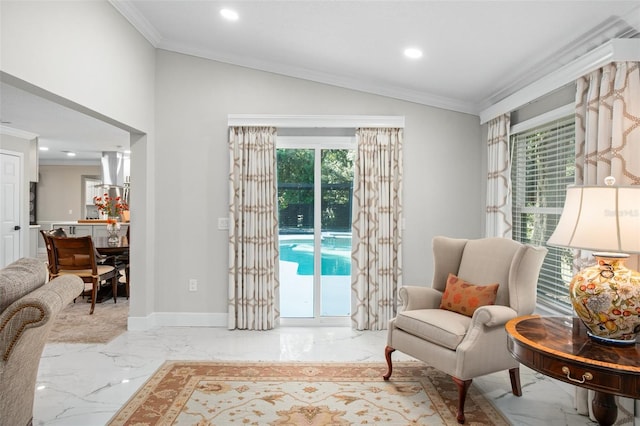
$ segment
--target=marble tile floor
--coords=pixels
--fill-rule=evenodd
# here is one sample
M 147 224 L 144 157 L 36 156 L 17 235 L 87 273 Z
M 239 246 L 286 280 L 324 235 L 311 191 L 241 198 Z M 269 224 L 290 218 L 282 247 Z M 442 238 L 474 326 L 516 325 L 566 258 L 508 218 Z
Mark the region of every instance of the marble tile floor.
M 362 332 L 340 327 L 309 328 L 305 327 L 284 327 L 269 331 L 231 331 L 221 328 L 191 327 L 164 327 L 143 331 L 128 331 L 107 344 L 47 344 L 40 363 L 34 410 L 34 425 L 61 426 L 103 426 L 165 360 L 278 361 L 321 361 L 384 362 L 386 331 L 368 331 Z M 511 394 L 508 372 L 501 372 L 475 379 L 473 383 L 499 408 L 514 425 L 551 425 L 556 426 L 595 425 L 588 418 L 577 414 L 573 408 L 572 387 L 521 367 L 521 377 L 524 395 L 519 398 Z M 395 351 L 394 360 L 412 360 L 407 356 Z

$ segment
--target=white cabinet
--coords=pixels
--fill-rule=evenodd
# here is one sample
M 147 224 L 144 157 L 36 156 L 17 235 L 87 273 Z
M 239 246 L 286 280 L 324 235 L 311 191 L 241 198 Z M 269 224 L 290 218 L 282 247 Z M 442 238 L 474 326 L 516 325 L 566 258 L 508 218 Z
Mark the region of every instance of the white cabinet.
M 71 223 L 65 222 L 67 223 L 56 223 L 52 224 L 52 229 L 62 228 L 65 232 L 67 236 L 72 237 L 88 236 L 92 236 L 93 232 L 93 225 L 88 225 Z
M 69 237 L 91 236 L 94 237 L 108 237 L 106 223 L 94 224 L 78 224 L 75 222 L 62 222 L 60 223 L 53 223 L 50 228 L 53 229 L 62 228 Z M 121 227 L 119 233 L 120 236 L 125 236 L 129 225 L 120 223 Z

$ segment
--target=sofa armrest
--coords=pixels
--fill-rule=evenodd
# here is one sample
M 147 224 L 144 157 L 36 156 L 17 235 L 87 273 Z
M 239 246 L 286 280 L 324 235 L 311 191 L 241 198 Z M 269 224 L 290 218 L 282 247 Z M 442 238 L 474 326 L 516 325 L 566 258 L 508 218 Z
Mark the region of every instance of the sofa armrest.
M 442 297 L 442 293 L 430 287 L 414 286 L 402 286 L 399 291 L 399 296 L 402 302 L 402 311 L 422 309 L 429 309 L 438 308 Z
M 79 296 L 85 287 L 82 279 L 74 275 L 64 275 L 56 278 L 17 300 L 7 307 L 0 315 L 0 358 L 6 362 L 9 358 L 13 348 L 25 330 L 30 328 L 42 326 L 53 318 L 75 298 Z

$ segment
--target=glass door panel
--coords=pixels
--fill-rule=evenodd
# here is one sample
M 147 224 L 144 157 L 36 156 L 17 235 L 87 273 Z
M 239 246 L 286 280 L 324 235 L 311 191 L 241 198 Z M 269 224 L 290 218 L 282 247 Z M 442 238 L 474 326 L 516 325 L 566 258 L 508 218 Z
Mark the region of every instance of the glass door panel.
M 280 267 L 280 313 L 282 318 L 299 318 L 316 319 L 320 317 L 349 317 L 351 307 L 350 295 L 351 273 L 351 212 L 354 150 L 348 149 L 323 149 L 320 145 L 313 148 L 302 148 L 290 147 L 277 149 Z
M 351 279 L 351 213 L 354 151 L 346 149 L 322 149 L 321 154 L 321 270 L 320 285 L 320 316 L 349 316 L 351 307 L 350 291 Z
M 313 318 L 315 301 L 314 281 L 315 259 L 314 230 L 314 173 L 315 153 L 313 149 L 277 149 L 277 156 L 279 225 L 280 269 L 280 315 L 285 318 Z

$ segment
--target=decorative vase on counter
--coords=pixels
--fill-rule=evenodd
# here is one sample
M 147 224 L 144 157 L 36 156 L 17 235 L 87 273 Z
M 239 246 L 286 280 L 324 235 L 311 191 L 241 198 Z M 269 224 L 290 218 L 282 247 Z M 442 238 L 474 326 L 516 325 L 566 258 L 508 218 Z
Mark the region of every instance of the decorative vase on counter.
M 589 329 L 588 333 L 591 338 L 602 343 L 618 345 L 635 344 L 636 335 L 640 329 L 640 273 L 627 268 L 624 264 L 629 255 L 613 253 L 595 253 L 597 264 L 584 269 L 575 276 L 570 285 L 570 297 L 575 311 L 577 315 Z
M 117 246 L 119 242 L 118 232 L 120 229 L 120 225 L 115 217 L 107 219 L 107 223 L 108 245 L 113 246 Z

